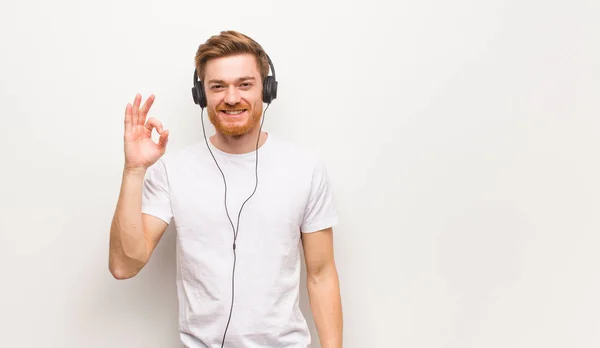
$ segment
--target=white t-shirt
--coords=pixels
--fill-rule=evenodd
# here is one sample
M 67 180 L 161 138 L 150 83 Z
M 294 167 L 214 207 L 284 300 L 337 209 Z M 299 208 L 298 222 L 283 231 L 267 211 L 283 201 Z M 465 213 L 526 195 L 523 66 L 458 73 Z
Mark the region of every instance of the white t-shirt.
M 224 347 L 231 348 L 285 347 L 302 348 L 310 347 L 311 337 L 305 320 L 299 308 L 299 292 L 301 261 L 301 233 L 310 233 L 336 225 L 338 218 L 332 191 L 324 165 L 317 157 L 269 134 L 265 143 L 258 151 L 258 187 L 251 199 L 245 204 L 240 218 L 237 238 L 233 310 Z M 225 176 L 227 184 L 227 205 L 231 221 L 227 218 L 224 201 L 225 195 L 223 178 L 203 140 L 172 154 L 167 154 L 147 170 L 143 188 L 142 212 L 174 224 L 177 234 L 177 286 L 179 305 L 179 326 L 182 343 L 189 348 L 220 347 L 229 316 L 232 296 L 232 277 L 234 257 L 232 222 L 237 229 L 239 208 L 254 191 L 256 151 L 244 154 L 230 154 L 220 151 L 209 142 L 214 155 Z

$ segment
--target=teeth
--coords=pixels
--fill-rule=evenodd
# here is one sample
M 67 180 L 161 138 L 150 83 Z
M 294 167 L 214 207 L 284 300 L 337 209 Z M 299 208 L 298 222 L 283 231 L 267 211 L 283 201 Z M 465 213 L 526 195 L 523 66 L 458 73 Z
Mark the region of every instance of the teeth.
M 223 111 L 228 114 L 233 115 L 241 114 L 244 110 L 239 110 L 235 111 Z

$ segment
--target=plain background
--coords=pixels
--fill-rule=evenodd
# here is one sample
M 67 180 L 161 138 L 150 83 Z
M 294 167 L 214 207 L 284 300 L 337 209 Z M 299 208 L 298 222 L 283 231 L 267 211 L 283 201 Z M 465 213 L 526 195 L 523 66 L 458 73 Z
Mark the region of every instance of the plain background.
M 169 229 L 146 268 L 134 280 L 116 281 L 108 271 L 109 226 L 118 196 L 123 165 L 123 121 L 125 105 L 138 93 L 157 96 L 150 115 L 159 118 L 171 132 L 168 152 L 202 139 L 200 110 L 191 100 L 193 58 L 198 45 L 223 29 L 240 30 L 258 40 L 274 60 L 280 95 L 267 112 L 265 129 L 321 155 L 327 164 L 342 215 L 335 233 L 335 250 L 343 298 L 345 347 L 486 347 L 600 347 L 600 155 L 600 42 L 598 1 L 298 1 L 53 1 L 3 1 L 0 7 L 0 113 L 1 117 L 0 246 L 0 347 L 120 348 L 179 347 L 174 269 L 174 231 Z M 310 317 L 305 290 L 302 309 Z

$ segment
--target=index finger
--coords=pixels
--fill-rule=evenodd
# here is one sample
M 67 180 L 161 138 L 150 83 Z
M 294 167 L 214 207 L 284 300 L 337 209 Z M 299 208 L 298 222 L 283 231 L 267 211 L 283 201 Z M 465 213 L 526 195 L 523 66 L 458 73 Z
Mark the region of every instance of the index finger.
M 125 125 L 125 132 L 126 134 L 131 132 L 132 130 L 132 122 L 133 124 L 132 115 L 132 105 L 129 103 L 128 103 L 125 110 L 125 117 L 124 121 Z

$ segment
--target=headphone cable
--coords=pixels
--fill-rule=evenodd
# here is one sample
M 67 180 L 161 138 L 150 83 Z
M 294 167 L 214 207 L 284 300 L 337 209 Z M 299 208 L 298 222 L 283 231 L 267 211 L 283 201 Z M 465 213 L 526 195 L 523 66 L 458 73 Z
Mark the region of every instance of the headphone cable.
M 205 130 L 203 114 L 204 108 L 202 108 L 201 117 L 203 132 L 206 145 L 213 159 L 223 178 L 224 186 L 224 200 L 225 210 L 233 231 L 233 257 L 234 255 L 232 274 L 232 296 L 229 316 L 221 344 L 221 348 L 223 348 L 226 336 L 231 319 L 234 301 L 235 285 L 235 268 L 237 259 L 236 250 L 236 242 L 239 229 L 239 223 L 242 210 L 244 206 L 254 194 L 256 192 L 258 184 L 258 147 L 263 124 L 265 119 L 266 112 L 271 103 L 268 103 L 264 111 L 259 130 L 256 145 L 255 156 L 255 186 L 253 191 L 249 197 L 244 201 L 239 210 L 236 228 L 234 228 L 233 223 L 229 214 L 227 206 L 227 185 L 225 176 L 216 159 L 209 145 Z

